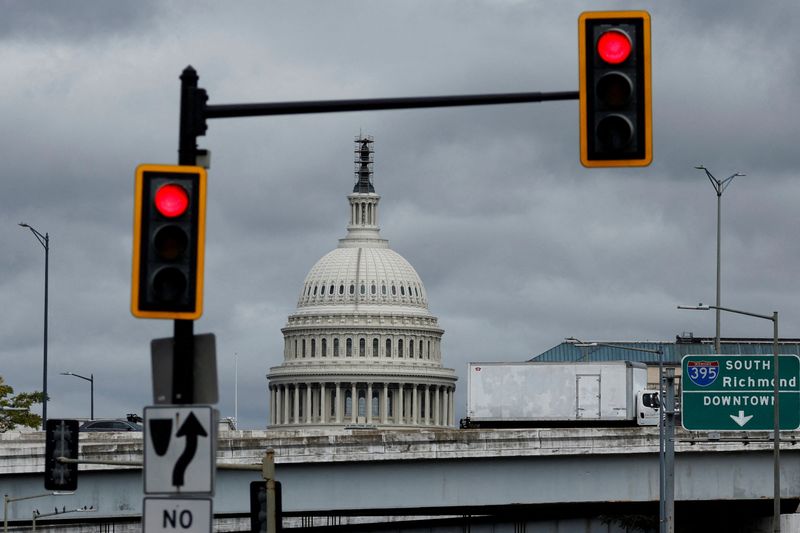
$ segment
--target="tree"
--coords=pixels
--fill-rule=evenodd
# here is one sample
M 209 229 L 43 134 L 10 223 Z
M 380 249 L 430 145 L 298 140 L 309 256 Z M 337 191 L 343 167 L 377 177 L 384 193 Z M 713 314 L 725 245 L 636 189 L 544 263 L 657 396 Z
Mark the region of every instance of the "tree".
M 44 398 L 44 394 L 39 391 L 18 393 L 14 396 L 14 389 L 5 383 L 4 378 L 0 375 L 0 433 L 13 429 L 17 426 L 24 426 L 34 428 L 39 428 L 42 423 L 42 416 L 30 412 L 30 407 L 34 404 L 38 404 L 43 403 Z M 6 410 L 3 408 L 11 408 L 14 410 Z

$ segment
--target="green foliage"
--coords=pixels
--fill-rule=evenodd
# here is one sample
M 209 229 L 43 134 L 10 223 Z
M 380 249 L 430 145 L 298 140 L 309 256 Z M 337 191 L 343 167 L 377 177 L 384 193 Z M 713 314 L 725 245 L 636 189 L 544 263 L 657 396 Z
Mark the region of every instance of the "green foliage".
M 14 395 L 14 389 L 5 383 L 4 378 L 0 375 L 0 433 L 13 429 L 18 426 L 24 426 L 34 428 L 40 428 L 42 421 L 41 416 L 30 412 L 30 407 L 34 404 L 39 404 L 44 402 L 44 394 L 38 391 L 21 393 Z M 6 407 L 15 408 L 25 410 L 1 410 Z

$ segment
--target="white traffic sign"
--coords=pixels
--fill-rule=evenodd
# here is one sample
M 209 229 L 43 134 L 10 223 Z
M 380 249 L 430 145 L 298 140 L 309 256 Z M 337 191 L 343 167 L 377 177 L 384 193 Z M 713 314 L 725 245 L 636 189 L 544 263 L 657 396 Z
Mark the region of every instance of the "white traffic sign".
M 153 406 L 144 408 L 144 494 L 194 494 L 213 495 L 214 487 L 216 435 L 215 412 L 211 406 Z
M 208 499 L 151 498 L 144 498 L 143 529 L 144 533 L 212 533 L 212 500 Z

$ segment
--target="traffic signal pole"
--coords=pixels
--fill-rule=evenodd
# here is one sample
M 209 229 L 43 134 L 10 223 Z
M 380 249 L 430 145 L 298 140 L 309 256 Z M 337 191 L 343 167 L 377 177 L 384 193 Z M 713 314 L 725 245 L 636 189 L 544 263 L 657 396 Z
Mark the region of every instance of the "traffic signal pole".
M 205 104 L 208 98 L 205 90 L 198 87 L 198 75 L 193 67 L 187 66 L 180 75 L 181 87 L 178 165 L 196 165 L 198 156 L 197 137 L 205 134 L 207 128 L 206 119 L 280 115 L 423 108 L 509 104 L 579 99 L 579 91 L 513 93 L 364 99 L 211 105 Z M 194 364 L 194 335 L 193 320 L 174 320 L 174 334 L 172 404 L 193 404 L 194 394 L 193 372 Z
M 191 404 L 194 400 L 194 382 L 193 378 L 194 358 L 194 320 L 175 319 L 174 324 L 174 333 L 172 387 L 172 395 L 171 404 Z M 197 156 L 197 140 L 198 130 L 194 120 L 195 116 L 193 111 L 198 91 L 197 87 L 198 79 L 196 71 L 189 65 L 183 72 L 180 78 L 181 84 L 178 165 L 195 165 Z

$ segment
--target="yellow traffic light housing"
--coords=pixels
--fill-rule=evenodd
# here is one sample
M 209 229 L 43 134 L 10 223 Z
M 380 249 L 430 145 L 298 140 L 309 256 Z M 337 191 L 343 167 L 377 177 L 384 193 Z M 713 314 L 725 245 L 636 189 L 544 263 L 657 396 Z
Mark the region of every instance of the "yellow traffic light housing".
M 651 50 L 650 45 L 650 17 L 648 11 L 610 11 L 606 12 L 583 12 L 579 18 L 579 92 L 580 114 L 580 162 L 587 167 L 648 166 L 652 160 Z
M 196 320 L 202 315 L 206 192 L 207 175 L 204 168 L 195 166 L 141 165 L 136 168 L 133 238 L 133 260 L 131 306 L 132 314 L 137 317 L 183 320 Z

